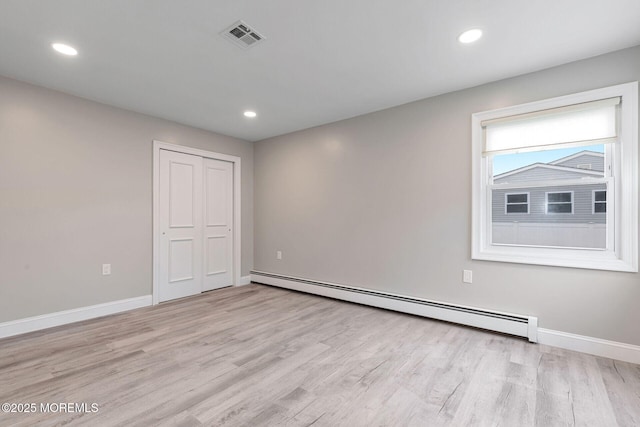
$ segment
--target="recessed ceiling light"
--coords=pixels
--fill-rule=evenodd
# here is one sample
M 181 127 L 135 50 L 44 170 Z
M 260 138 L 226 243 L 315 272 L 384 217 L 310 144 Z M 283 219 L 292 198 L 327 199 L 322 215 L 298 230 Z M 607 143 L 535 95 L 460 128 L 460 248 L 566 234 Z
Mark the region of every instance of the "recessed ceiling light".
M 471 29 L 469 30 L 464 32 L 458 37 L 458 41 L 461 43 L 466 44 L 472 43 L 476 41 L 482 37 L 482 30 L 478 29 Z
M 244 114 L 245 117 L 251 118 L 255 118 L 257 115 L 257 113 L 253 111 L 245 111 Z
M 79 52 L 74 48 L 68 45 L 60 43 L 52 43 L 52 48 L 58 52 L 69 56 L 76 56 Z

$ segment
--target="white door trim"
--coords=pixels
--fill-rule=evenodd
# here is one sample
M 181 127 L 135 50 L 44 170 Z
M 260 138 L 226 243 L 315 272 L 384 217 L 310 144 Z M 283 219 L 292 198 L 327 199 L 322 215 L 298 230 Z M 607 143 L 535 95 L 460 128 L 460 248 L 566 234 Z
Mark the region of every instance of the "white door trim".
M 159 206 L 160 156 L 160 150 L 165 150 L 188 154 L 219 160 L 231 162 L 233 165 L 233 199 L 234 219 L 233 242 L 234 247 L 233 262 L 233 285 L 238 286 L 242 284 L 241 273 L 241 159 L 240 157 L 197 149 L 185 146 L 177 145 L 154 140 L 153 143 L 153 279 L 152 296 L 154 305 L 158 304 L 159 300 L 159 255 L 160 251 L 159 226 L 160 210 Z

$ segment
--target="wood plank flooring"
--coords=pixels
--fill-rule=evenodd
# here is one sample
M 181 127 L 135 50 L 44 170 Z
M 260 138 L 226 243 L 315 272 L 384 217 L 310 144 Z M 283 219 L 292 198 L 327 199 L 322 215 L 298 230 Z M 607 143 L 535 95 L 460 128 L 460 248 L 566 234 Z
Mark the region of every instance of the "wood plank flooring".
M 238 288 L 228 288 L 158 306 L 0 340 L 0 403 L 36 403 L 39 412 L 26 414 L 0 413 L 1 426 L 66 425 L 110 426 L 473 426 L 640 426 L 640 366 L 534 344 L 513 337 L 261 285 L 254 284 Z M 98 412 L 40 412 L 39 404 L 64 402 L 98 404 Z

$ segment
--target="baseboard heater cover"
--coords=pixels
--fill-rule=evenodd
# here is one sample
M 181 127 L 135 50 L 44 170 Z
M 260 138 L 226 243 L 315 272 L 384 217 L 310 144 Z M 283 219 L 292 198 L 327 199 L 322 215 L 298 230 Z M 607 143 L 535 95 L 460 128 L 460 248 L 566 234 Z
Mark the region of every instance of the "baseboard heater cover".
M 377 307 L 480 328 L 527 338 L 531 342 L 537 342 L 537 317 L 507 313 L 429 300 L 338 284 L 282 275 L 259 271 L 251 271 L 251 282 L 275 286 L 328 297 Z

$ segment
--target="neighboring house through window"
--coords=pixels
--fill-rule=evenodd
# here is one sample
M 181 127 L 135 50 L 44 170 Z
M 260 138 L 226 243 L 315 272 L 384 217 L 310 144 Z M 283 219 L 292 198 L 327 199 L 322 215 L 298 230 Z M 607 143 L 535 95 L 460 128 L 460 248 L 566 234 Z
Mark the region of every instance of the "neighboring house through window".
M 509 214 L 520 213 L 529 214 L 529 193 L 505 193 L 505 213 Z
M 595 214 L 602 213 L 606 213 L 606 191 L 598 190 L 593 190 L 593 213 Z
M 546 213 L 549 214 L 564 213 L 573 214 L 573 192 L 546 192 Z
M 626 84 L 543 101 L 473 114 L 473 217 L 472 258 L 487 260 L 626 271 L 638 271 L 638 185 L 637 82 Z

